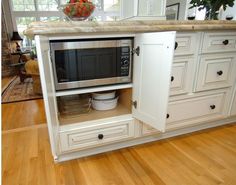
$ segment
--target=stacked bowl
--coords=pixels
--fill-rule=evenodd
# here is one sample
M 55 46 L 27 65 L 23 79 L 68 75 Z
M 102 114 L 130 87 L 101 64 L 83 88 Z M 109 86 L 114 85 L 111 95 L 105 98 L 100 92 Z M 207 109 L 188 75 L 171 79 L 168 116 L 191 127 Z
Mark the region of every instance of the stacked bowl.
M 117 106 L 118 98 L 117 96 L 116 98 L 116 91 L 105 91 L 107 92 L 92 93 L 92 105 L 93 109 L 98 110 L 109 110 L 113 109 Z

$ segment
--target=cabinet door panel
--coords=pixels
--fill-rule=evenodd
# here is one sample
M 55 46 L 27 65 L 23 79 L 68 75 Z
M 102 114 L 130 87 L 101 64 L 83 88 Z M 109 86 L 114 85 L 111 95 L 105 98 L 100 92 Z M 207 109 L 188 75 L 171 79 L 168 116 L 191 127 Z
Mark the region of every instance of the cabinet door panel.
M 193 58 L 178 58 L 178 57 L 174 59 L 174 63 L 172 67 L 171 82 L 170 91 L 170 95 L 175 95 L 182 94 L 186 93 L 191 92 L 193 75 Z
M 134 54 L 134 63 L 133 96 L 133 102 L 136 102 L 136 106 L 133 107 L 133 116 L 138 119 L 161 131 L 165 131 L 165 127 L 167 107 L 169 94 L 170 82 L 170 77 L 173 58 L 174 47 L 175 39 L 175 32 L 161 32 L 157 33 L 151 33 L 137 34 L 135 37 L 135 48 L 139 47 L 140 51 L 139 55 Z
M 195 51 L 198 46 L 198 40 L 197 40 L 199 36 L 195 33 L 177 33 L 176 38 L 176 47 L 174 55 L 176 56 L 185 55 L 190 55 L 194 54 Z
M 51 146 L 54 157 L 56 157 L 58 152 L 58 135 L 59 125 L 57 113 L 57 105 L 56 101 L 55 90 L 53 74 L 50 58 L 49 49 L 49 42 L 47 37 L 43 36 L 36 36 L 35 38 L 38 57 L 39 68 L 43 94 L 45 109 L 47 121 L 49 132 Z

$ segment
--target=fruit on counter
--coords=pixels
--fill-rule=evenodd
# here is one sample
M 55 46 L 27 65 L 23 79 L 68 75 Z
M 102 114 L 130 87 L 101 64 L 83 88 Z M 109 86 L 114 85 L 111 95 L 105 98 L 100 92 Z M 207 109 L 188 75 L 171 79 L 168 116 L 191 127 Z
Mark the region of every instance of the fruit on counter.
M 78 2 L 83 3 L 87 3 L 91 1 L 87 0 L 71 0 L 67 3 L 76 3 Z
M 68 4 L 63 8 L 63 11 L 67 16 L 72 17 L 86 17 L 90 16 L 90 15 L 93 11 L 95 7 L 93 3 L 87 0 L 70 0 Z

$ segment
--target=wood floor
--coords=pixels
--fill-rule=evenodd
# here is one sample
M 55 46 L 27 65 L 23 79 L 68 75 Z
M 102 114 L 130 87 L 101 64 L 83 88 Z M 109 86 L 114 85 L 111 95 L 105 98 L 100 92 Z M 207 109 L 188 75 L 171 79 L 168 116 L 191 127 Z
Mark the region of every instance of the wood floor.
M 20 102 L 14 103 L 2 104 L 2 130 L 6 130 L 17 129 L 19 128 L 32 126 L 42 124 L 46 124 L 46 118 L 44 108 L 44 104 L 43 99 L 36 99 L 38 100 L 33 100 Z
M 1 79 L 1 89 L 2 91 L 0 92 L 3 92 L 9 84 L 15 77 L 13 76 L 8 76 L 10 77 L 5 77 Z
M 20 130 L 20 129 L 13 131 L 9 130 L 2 133 L 2 184 L 5 185 L 220 185 L 218 184 L 232 185 L 236 185 L 236 124 L 229 125 L 178 137 L 124 149 L 66 162 L 58 164 L 54 163 L 51 155 L 48 134 L 46 125 L 36 126 Z

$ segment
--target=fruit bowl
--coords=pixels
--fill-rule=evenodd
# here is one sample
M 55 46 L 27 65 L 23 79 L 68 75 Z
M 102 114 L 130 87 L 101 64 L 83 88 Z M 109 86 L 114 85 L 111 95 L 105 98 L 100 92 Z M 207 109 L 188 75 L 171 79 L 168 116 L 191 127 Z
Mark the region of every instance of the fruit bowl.
M 74 2 L 76 3 L 69 3 L 59 6 L 59 10 L 61 10 L 70 20 L 77 21 L 81 21 L 87 19 L 93 12 L 95 8 L 95 5 L 87 0 L 77 0 L 79 2 L 75 2 L 76 0 L 70 0 L 70 2 Z

